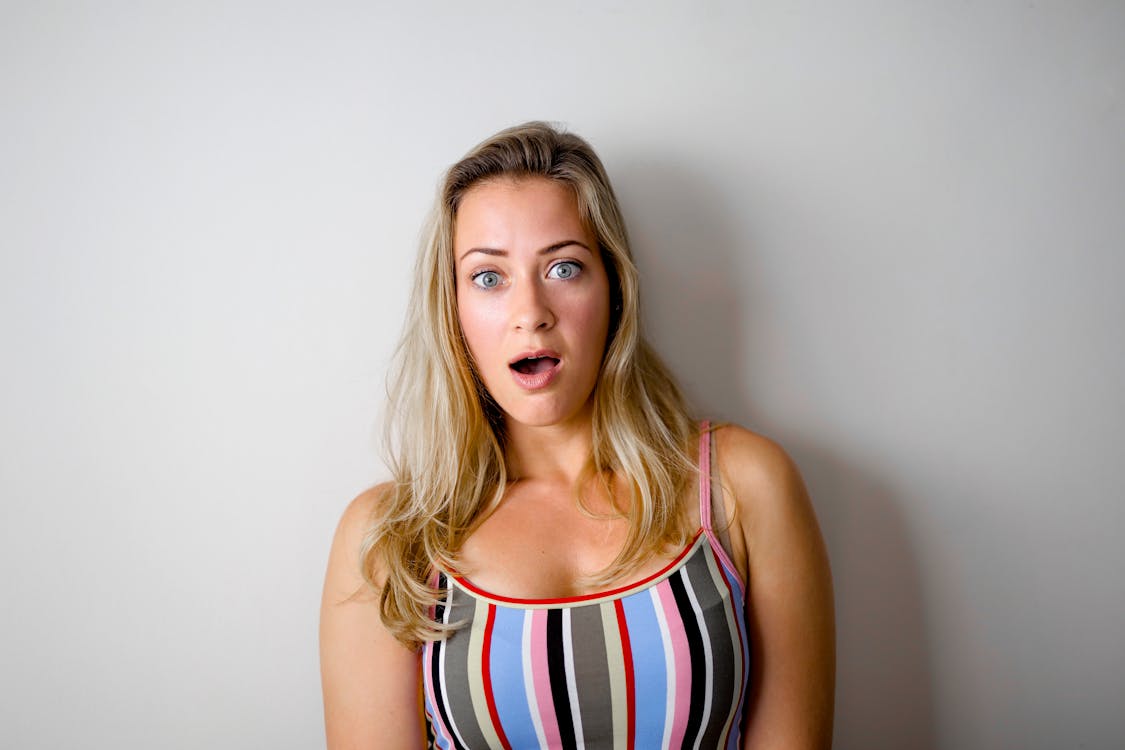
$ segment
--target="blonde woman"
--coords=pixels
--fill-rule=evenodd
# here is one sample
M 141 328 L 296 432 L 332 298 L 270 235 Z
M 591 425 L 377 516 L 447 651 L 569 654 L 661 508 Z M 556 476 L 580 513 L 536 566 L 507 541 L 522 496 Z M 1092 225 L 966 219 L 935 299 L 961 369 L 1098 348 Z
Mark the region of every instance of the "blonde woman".
M 801 478 L 789 457 L 772 441 L 734 425 L 715 428 L 691 418 L 673 378 L 640 335 L 637 278 L 617 200 L 598 157 L 583 139 L 542 123 L 527 123 L 488 138 L 447 171 L 416 268 L 413 295 L 390 386 L 389 451 L 393 479 L 358 496 L 344 512 L 332 546 L 321 611 L 321 659 L 329 748 L 828 748 L 833 714 L 834 646 L 831 582 L 823 543 Z

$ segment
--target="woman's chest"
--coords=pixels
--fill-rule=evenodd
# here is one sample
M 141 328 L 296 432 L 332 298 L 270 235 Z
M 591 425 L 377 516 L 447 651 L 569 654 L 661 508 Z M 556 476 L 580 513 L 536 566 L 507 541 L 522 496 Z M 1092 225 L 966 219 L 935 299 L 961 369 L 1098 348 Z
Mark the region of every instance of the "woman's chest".
M 703 535 L 680 558 L 652 578 L 626 590 L 556 601 L 514 602 L 477 590 L 466 580 L 453 585 L 450 605 L 438 607 L 434 617 L 446 623 L 465 623 L 447 640 L 426 645 L 423 661 L 426 713 L 438 747 L 678 747 L 682 746 L 724 747 L 738 732 L 749 654 L 739 586 L 712 551 Z
M 513 495 L 462 542 L 455 565 L 457 572 L 487 590 L 525 598 L 553 598 L 582 595 L 598 589 L 591 579 L 614 563 L 629 540 L 630 524 L 626 518 L 612 515 L 612 508 L 604 503 L 594 506 L 595 514 L 584 512 L 570 496 L 549 498 Z M 678 547 L 653 555 L 620 576 L 621 583 L 643 579 L 667 566 L 677 555 Z M 699 528 L 697 509 L 686 510 L 687 528 Z

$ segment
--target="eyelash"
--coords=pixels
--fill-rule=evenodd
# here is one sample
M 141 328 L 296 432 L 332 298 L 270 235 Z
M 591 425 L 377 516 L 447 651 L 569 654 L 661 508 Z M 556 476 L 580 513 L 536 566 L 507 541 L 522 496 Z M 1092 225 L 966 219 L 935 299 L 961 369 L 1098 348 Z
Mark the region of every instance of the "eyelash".
M 548 277 L 566 281 L 568 281 L 580 275 L 583 269 L 582 265 L 576 261 L 568 260 L 564 260 L 552 265 L 548 270 Z M 575 269 L 571 276 L 565 277 L 551 276 L 551 273 L 563 266 L 571 266 Z
M 554 264 L 548 269 L 547 274 L 548 278 L 553 278 L 562 281 L 569 281 L 580 275 L 584 269 L 581 263 L 573 260 L 563 260 Z M 500 285 L 499 280 L 495 286 L 485 286 L 477 282 L 481 277 L 489 274 L 493 274 L 500 278 L 500 272 L 489 269 L 483 269 L 470 274 L 470 280 L 474 285 L 483 290 L 490 290 L 495 288 Z M 552 276 L 553 273 L 562 266 L 569 266 L 574 268 L 573 274 L 566 277 Z
M 486 269 L 471 273 L 470 280 L 474 285 L 483 290 L 490 290 L 499 286 L 499 280 L 495 286 L 489 287 L 478 283 L 478 279 L 486 275 L 491 274 L 495 275 L 499 278 L 500 274 L 495 271 Z

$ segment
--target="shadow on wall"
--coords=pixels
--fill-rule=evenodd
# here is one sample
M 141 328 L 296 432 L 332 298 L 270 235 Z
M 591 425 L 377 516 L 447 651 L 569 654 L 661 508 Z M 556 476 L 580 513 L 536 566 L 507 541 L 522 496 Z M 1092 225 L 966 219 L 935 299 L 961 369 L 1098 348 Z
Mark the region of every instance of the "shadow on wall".
M 784 445 L 800 466 L 814 501 L 831 557 L 835 587 L 838 649 L 835 748 L 903 748 L 930 750 L 936 746 L 932 693 L 933 680 L 917 557 L 893 491 L 880 482 L 878 469 L 848 460 L 845 446 L 825 444 L 816 434 L 800 434 L 770 422 L 768 405 L 754 403 L 756 373 L 744 371 L 744 365 L 784 354 L 779 332 L 771 328 L 769 277 L 755 271 L 754 240 L 739 231 L 735 216 L 753 215 L 747 196 L 727 196 L 685 165 L 644 160 L 614 164 L 613 172 L 643 280 L 646 331 L 679 378 L 699 413 L 737 422 L 768 435 Z M 744 321 L 754 321 L 753 330 L 744 330 Z

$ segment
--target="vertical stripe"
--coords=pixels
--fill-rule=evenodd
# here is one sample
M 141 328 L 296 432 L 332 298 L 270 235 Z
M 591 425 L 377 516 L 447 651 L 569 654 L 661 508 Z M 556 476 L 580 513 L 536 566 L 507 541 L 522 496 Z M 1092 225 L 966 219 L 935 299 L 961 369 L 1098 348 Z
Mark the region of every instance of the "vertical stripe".
M 496 607 L 495 612 L 489 662 L 493 696 L 499 722 L 503 727 L 507 739 L 513 748 L 527 748 L 537 746 L 538 742 L 524 684 L 523 647 L 523 636 L 524 624 L 530 613 L 526 610 L 503 607 Z
M 667 680 L 664 653 L 665 645 L 658 622 L 653 599 L 649 589 L 621 600 L 627 621 L 630 649 L 633 654 L 635 738 L 636 746 L 640 748 L 659 748 L 664 734 Z
M 585 744 L 580 703 L 578 697 L 577 682 L 575 672 L 572 621 L 572 608 L 562 609 L 562 637 L 567 698 L 570 706 L 575 747 L 584 748 Z
M 533 623 L 536 610 L 528 610 L 524 615 L 521 652 L 523 657 L 522 672 L 527 702 L 535 732 L 537 747 L 542 748 L 548 748 L 536 693 L 536 688 L 534 678 Z
M 632 651 L 629 630 L 624 611 L 622 600 L 617 598 L 614 602 L 615 611 L 620 639 L 625 688 L 626 718 L 627 729 L 626 733 L 627 741 L 627 747 L 631 750 L 635 747 L 635 693 L 633 656 Z
M 700 607 L 704 625 L 704 639 L 711 648 L 712 688 L 711 714 L 704 719 L 704 737 L 700 744 L 704 748 L 725 748 L 723 736 L 726 728 L 725 721 L 730 707 L 737 705 L 738 677 L 736 660 L 737 652 L 737 636 L 731 633 L 728 622 L 730 606 L 729 593 L 716 575 L 720 575 L 714 564 L 714 556 L 706 551 L 700 557 L 697 565 L 688 570 L 688 576 Z
M 553 705 L 553 713 L 556 718 L 559 743 L 564 750 L 577 750 L 567 682 L 566 667 L 563 640 L 563 610 L 556 608 L 546 610 L 546 645 L 551 700 Z
M 426 710 L 425 679 L 418 679 L 417 702 L 418 717 L 420 724 L 420 731 L 427 741 L 427 747 L 431 746 L 430 737 L 430 728 Z M 425 653 L 424 647 L 419 664 L 420 670 L 420 677 L 424 675 Z
M 736 742 L 741 728 L 736 725 L 736 718 L 741 704 L 745 671 L 743 667 L 744 657 L 743 637 L 735 620 L 733 607 L 741 602 L 734 602 L 730 584 L 719 563 L 717 556 L 713 554 L 704 554 L 715 588 L 725 601 L 721 609 L 725 626 L 725 633 L 721 630 L 712 633 L 711 637 L 712 643 L 725 635 L 725 642 L 730 642 L 732 649 L 730 665 L 734 672 L 730 681 L 733 694 L 729 703 L 730 707 L 723 725 L 722 738 L 717 747 L 732 748 Z
M 434 708 L 434 717 L 437 721 L 436 738 L 438 746 L 444 750 L 461 750 L 462 746 L 457 744 L 455 730 L 452 726 L 448 709 L 445 700 L 445 690 L 442 672 L 442 658 L 446 642 L 439 640 L 431 643 L 429 668 L 431 679 L 430 697 Z M 443 623 L 449 623 L 450 608 L 440 600 L 435 608 L 435 619 Z M 447 597 L 451 599 L 451 593 L 447 592 Z
M 617 619 L 617 610 L 618 602 L 606 602 L 598 607 L 602 617 L 602 621 L 611 698 L 610 702 L 613 725 L 614 750 L 626 750 L 628 737 L 627 704 L 627 687 L 625 683 L 625 662 Z
M 668 750 L 670 743 L 675 714 L 676 667 L 666 615 L 659 591 L 664 586 L 662 582 L 659 586 L 652 587 L 648 592 L 652 603 L 658 630 L 662 643 L 662 647 L 659 652 L 663 656 L 665 672 L 664 689 L 664 719 L 662 723 L 659 747 Z
M 595 602 L 562 606 L 511 607 L 474 594 L 459 587 L 430 612 L 438 623 L 463 622 L 463 626 L 446 640 L 426 643 L 421 658 L 423 677 L 420 692 L 428 743 L 443 750 L 470 748 L 599 747 L 626 750 L 657 748 L 735 749 L 740 740 L 742 711 L 750 660 L 741 581 L 709 538 L 696 540 L 660 582 L 643 583 Z
M 607 748 L 615 732 L 613 708 L 613 680 L 621 676 L 619 652 L 612 668 L 607 656 L 607 643 L 610 636 L 606 630 L 607 624 L 602 614 L 609 613 L 612 637 L 616 640 L 616 628 L 612 606 L 579 606 L 568 611 L 571 624 L 572 652 L 583 742 L 593 745 L 600 744 Z
M 685 742 L 695 750 L 699 750 L 704 736 L 703 729 L 711 715 L 713 670 L 710 639 L 706 635 L 706 624 L 686 567 L 670 579 L 672 591 L 683 614 L 682 618 L 688 643 L 692 668 L 692 679 L 689 716 L 685 730 Z
M 690 711 L 692 694 L 694 687 L 691 656 L 684 620 L 685 615 L 694 619 L 694 612 L 681 612 L 672 588 L 672 580 L 680 581 L 680 573 L 678 572 L 657 587 L 662 619 L 665 624 L 668 636 L 666 658 L 670 664 L 669 668 L 668 715 L 666 722 L 666 746 L 672 748 L 682 747 Z
M 532 612 L 532 657 L 533 679 L 545 746 L 551 748 L 558 748 L 561 743 L 558 720 L 552 695 L 552 685 L 548 650 L 547 633 L 548 614 L 551 610 L 537 609 Z
M 505 750 L 513 750 L 505 734 L 499 716 L 494 694 L 491 676 L 491 654 L 496 615 L 496 605 L 488 604 L 487 609 L 484 642 L 482 646 L 481 672 L 484 692 L 488 710 L 489 720 L 498 742 Z
M 448 728 L 454 750 L 467 750 L 467 746 L 461 737 L 448 702 L 451 694 L 446 680 L 446 656 L 448 649 L 448 641 L 443 641 L 436 645 L 435 651 L 438 670 L 438 688 L 441 699 L 439 706 L 443 712 L 443 718 Z M 452 601 L 452 592 L 449 593 L 450 603 L 444 609 L 444 621 L 447 625 L 451 621 Z
M 734 623 L 738 633 L 739 657 L 740 671 L 738 697 L 733 710 L 732 720 L 735 724 L 729 747 L 736 750 L 741 743 L 741 727 L 742 707 L 745 697 L 749 668 L 749 648 L 744 611 L 745 602 L 737 573 L 733 568 L 723 567 L 724 579 L 728 585 L 731 606 L 727 608 L 729 620 Z M 735 616 L 740 612 L 743 616 Z M 736 613 L 735 607 L 739 608 Z
M 490 724 L 483 699 L 481 680 L 480 656 L 486 622 L 486 604 L 455 590 L 445 619 L 452 623 L 461 623 L 459 630 L 461 637 L 450 637 L 443 641 L 441 659 L 444 673 L 443 698 L 450 720 L 450 726 L 460 744 L 468 748 L 488 747 L 489 740 L 482 730 Z
M 433 733 L 433 740 L 432 745 L 443 750 L 448 750 L 451 744 L 448 738 L 448 730 L 445 726 L 438 708 L 438 700 L 434 691 L 435 681 L 431 676 L 433 672 L 433 666 L 436 662 L 434 654 L 435 642 L 431 641 L 426 644 L 423 653 L 423 669 L 426 676 L 423 683 L 429 731 Z
M 476 599 L 467 657 L 468 671 L 467 670 L 468 691 L 480 738 L 480 747 L 507 747 L 507 743 L 501 741 L 495 719 L 494 702 L 490 694 L 491 688 L 491 677 L 487 659 L 487 654 L 489 650 L 495 607 L 480 599 Z M 470 746 L 479 746 L 470 741 Z M 466 727 L 462 726 L 463 733 Z

